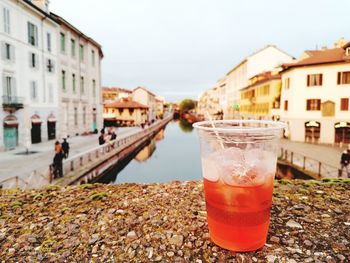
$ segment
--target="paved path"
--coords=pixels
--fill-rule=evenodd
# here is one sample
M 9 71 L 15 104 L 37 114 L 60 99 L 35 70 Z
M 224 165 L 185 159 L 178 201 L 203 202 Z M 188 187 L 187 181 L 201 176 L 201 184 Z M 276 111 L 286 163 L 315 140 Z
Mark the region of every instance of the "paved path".
M 48 168 L 52 162 L 54 155 L 54 146 L 55 140 L 32 145 L 30 149 L 32 151 L 37 151 L 37 153 L 28 155 L 19 155 L 17 154 L 26 150 L 20 147 L 18 149 L 6 152 L 0 152 L 0 182 L 11 177 L 18 176 L 22 178 L 28 177 L 31 172 L 35 170 Z M 94 135 L 72 137 L 68 139 L 70 146 L 70 156 L 72 156 L 95 147 L 98 146 L 98 134 L 92 134 Z M 124 127 L 122 128 L 118 128 L 117 133 L 118 137 L 122 136 L 126 134 L 141 129 L 136 127 Z
M 345 148 L 334 147 L 330 146 L 313 144 L 298 142 L 294 142 L 284 139 L 281 142 L 281 147 L 283 148 L 316 160 L 329 165 L 336 167 L 340 167 L 340 160 L 341 154 Z

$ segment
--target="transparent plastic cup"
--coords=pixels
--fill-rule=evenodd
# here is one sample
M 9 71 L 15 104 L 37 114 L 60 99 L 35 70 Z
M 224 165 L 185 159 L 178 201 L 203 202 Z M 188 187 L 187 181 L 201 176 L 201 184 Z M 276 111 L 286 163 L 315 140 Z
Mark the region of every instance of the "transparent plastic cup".
M 279 139 L 286 125 L 282 122 L 249 120 L 225 120 L 223 121 L 210 121 L 198 122 L 193 125 L 197 130 L 199 135 L 201 148 L 202 171 L 204 179 L 204 189 L 209 230 L 212 241 L 219 246 L 232 251 L 253 251 L 264 246 L 266 241 L 270 219 L 270 210 L 272 203 L 273 183 L 276 170 L 277 155 Z

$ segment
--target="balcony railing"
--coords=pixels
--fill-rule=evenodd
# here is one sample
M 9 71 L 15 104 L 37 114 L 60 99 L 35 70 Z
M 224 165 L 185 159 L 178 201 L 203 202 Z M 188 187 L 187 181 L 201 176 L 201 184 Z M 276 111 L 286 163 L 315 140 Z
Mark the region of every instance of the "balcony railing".
M 24 97 L 11 96 L 5 95 L 6 96 L 2 96 L 2 103 L 3 107 L 13 107 L 18 109 L 23 108 Z

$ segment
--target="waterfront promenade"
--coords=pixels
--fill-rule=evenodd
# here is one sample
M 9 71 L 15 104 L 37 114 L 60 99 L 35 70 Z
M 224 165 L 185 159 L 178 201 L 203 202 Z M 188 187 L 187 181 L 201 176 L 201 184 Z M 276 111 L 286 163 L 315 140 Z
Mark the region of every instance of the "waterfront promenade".
M 282 139 L 280 144 L 283 149 L 288 150 L 293 152 L 310 158 L 335 167 L 340 167 L 340 159 L 341 155 L 344 150 L 344 148 L 335 147 L 327 145 L 309 144 L 311 143 L 293 142 L 286 139 Z
M 27 155 L 19 154 L 17 153 L 22 153 L 26 150 L 22 147 L 19 147 L 18 149 L 6 152 L 0 152 L 0 182 L 9 178 L 17 176 L 25 181 L 29 177 L 34 170 L 48 169 L 49 165 L 52 163 L 54 155 L 54 146 L 55 140 L 50 141 L 32 145 L 29 150 L 37 153 Z M 98 134 L 92 134 L 94 135 L 78 136 L 67 139 L 70 144 L 70 150 L 69 157 L 73 156 L 98 146 Z M 118 138 L 142 129 L 137 127 L 122 127 L 117 130 Z

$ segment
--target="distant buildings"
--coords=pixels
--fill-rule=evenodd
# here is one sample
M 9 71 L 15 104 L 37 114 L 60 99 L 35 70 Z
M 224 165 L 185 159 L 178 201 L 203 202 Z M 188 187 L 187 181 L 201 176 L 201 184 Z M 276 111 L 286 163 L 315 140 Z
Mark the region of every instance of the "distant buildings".
M 121 100 L 105 104 L 104 107 L 104 111 L 103 115 L 104 121 L 104 126 L 110 127 L 125 126 L 138 126 L 147 122 L 148 107 L 142 104 L 135 101 L 131 101 L 131 100 L 127 98 L 121 99 Z
M 324 48 L 320 50 L 309 50 L 304 52 L 299 60 L 292 61 L 292 57 L 288 55 L 274 46 L 268 46 L 243 60 L 240 64 L 235 67 L 222 79 L 217 82 L 213 88 L 206 91 L 200 96 L 197 110 L 202 114 L 209 113 L 214 120 L 218 111 L 223 110 L 225 119 L 267 119 L 286 121 L 288 125 L 284 135 L 294 141 L 316 143 L 337 144 L 342 145 L 350 142 L 350 111 L 349 107 L 350 93 L 350 44 L 341 39 L 330 49 Z
M 0 112 L 0 150 L 10 150 L 15 148 L 19 145 L 28 147 L 32 144 L 54 139 L 69 135 L 73 135 L 91 131 L 102 125 L 102 114 L 100 84 L 100 61 L 103 56 L 100 45 L 60 17 L 49 12 L 49 0 L 28 1 L 24 0 L 15 1 L 5 0 L 0 0 L 0 43 L 1 47 L 0 68 L 1 81 L 0 88 L 1 107 Z
M 134 89 L 132 95 L 133 100 L 147 106 L 148 108 L 148 121 L 151 121 L 156 119 L 157 104 L 156 103 L 156 95 L 144 87 L 138 87 Z
M 144 87 L 136 87 L 133 91 L 121 88 L 105 87 L 103 90 L 104 112 L 103 116 L 104 120 L 104 126 L 132 126 L 150 123 L 158 118 L 163 118 L 164 110 L 165 99 L 156 95 Z
M 244 59 L 236 66 L 226 75 L 226 94 L 227 106 L 224 112 L 224 118 L 227 119 L 233 118 L 239 116 L 240 100 L 240 90 L 248 86 L 249 84 L 249 79 L 257 75 L 267 71 L 271 71 L 282 64 L 292 62 L 293 57 L 273 45 L 269 45 L 252 54 Z
M 350 91 L 350 42 L 340 47 L 330 49 L 314 50 L 305 51 L 301 58 L 298 62 L 283 65 L 280 118 L 289 125 L 285 135 L 294 141 L 301 141 L 318 143 L 337 144 L 350 143 L 350 113 L 349 109 Z

